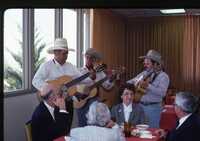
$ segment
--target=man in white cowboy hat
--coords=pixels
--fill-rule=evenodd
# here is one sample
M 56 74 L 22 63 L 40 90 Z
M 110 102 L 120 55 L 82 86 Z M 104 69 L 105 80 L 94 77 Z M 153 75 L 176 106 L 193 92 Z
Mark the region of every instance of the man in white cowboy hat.
M 143 59 L 144 59 L 144 70 L 135 77 L 127 81 L 127 83 L 130 83 L 137 87 L 139 86 L 145 89 L 145 94 L 141 97 L 140 101 L 139 101 L 144 110 L 147 121 L 151 128 L 158 128 L 159 126 L 160 116 L 162 108 L 161 105 L 162 100 L 165 95 L 169 85 L 169 77 L 162 69 L 162 61 L 160 53 L 155 50 L 151 49 L 152 50 L 149 50 L 146 56 L 141 56 L 138 58 Z M 146 79 L 143 77 L 148 77 L 148 81 L 143 80 Z
M 97 51 L 93 48 L 89 48 L 85 53 L 85 58 L 86 60 L 85 67 L 81 68 L 80 70 L 83 74 L 88 71 L 93 71 L 95 65 L 96 65 L 102 61 L 102 54 Z M 87 120 L 86 116 L 85 116 L 89 109 L 89 106 L 95 101 L 99 100 L 98 95 L 97 96 L 89 99 L 88 101 L 82 108 L 78 109 L 77 110 L 78 120 L 78 124 L 81 128 L 82 127 L 87 125 Z M 95 74 L 90 76 L 94 83 L 106 77 L 106 75 L 103 71 L 101 72 L 95 73 Z M 106 90 L 110 90 L 114 85 L 114 81 L 110 81 L 110 79 L 109 79 L 105 81 L 100 85 Z
M 75 78 L 81 76 L 82 74 L 75 66 L 68 62 L 66 62 L 68 56 L 68 52 L 71 51 L 75 51 L 72 49 L 68 48 L 67 40 L 63 38 L 57 38 L 54 43 L 54 46 L 50 48 L 49 48 L 47 52 L 50 54 L 54 54 L 54 58 L 42 64 L 41 65 L 37 71 L 32 81 L 33 86 L 37 89 L 40 90 L 43 85 L 47 83 L 46 81 L 50 80 L 54 80 L 59 77 L 65 75 L 72 76 L 70 77 Z M 86 79 L 81 82 L 87 84 L 91 83 L 91 80 L 86 78 Z
M 68 51 L 75 51 L 72 49 L 68 48 L 67 40 L 63 38 L 57 38 L 54 43 L 54 46 L 48 49 L 48 53 L 54 55 L 54 58 L 42 64 L 41 64 L 34 77 L 32 81 L 33 86 L 38 90 L 41 91 L 41 89 L 45 84 L 46 86 L 48 80 L 54 80 L 64 75 L 71 76 L 72 78 L 73 79 L 78 77 L 82 75 L 82 74 L 75 66 L 68 62 L 66 62 L 68 55 Z M 66 101 L 66 107 L 69 109 L 67 109 L 71 115 L 71 120 L 72 122 L 73 112 L 73 104 L 71 100 L 70 101 Z M 80 82 L 81 83 L 90 85 L 93 83 L 91 79 L 87 78 Z

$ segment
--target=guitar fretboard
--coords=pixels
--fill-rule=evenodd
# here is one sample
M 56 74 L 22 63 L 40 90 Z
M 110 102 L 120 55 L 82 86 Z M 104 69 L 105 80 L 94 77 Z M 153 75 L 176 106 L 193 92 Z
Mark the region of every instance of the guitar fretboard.
M 64 85 L 68 88 L 74 85 L 88 77 L 90 74 L 90 72 L 89 72 L 85 74 L 75 79 L 74 79 L 71 81 L 65 84 Z
M 107 75 L 106 77 L 105 77 L 102 79 L 96 82 L 91 86 L 90 85 L 90 89 L 92 89 L 98 86 L 108 79 Z

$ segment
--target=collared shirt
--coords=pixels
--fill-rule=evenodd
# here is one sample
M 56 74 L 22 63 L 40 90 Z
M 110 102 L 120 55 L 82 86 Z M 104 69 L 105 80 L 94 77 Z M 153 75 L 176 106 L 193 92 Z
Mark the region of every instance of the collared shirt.
M 102 70 L 101 72 L 97 72 L 96 75 L 96 79 L 92 82 L 94 83 L 106 77 L 106 75 Z M 112 83 L 108 81 L 110 80 L 107 80 L 103 82 L 102 85 L 105 89 L 109 90 L 110 89 L 114 86 L 114 85 L 113 81 Z M 80 72 L 83 74 L 89 71 L 88 68 L 84 67 L 80 69 Z
M 179 125 L 175 128 L 177 129 L 185 122 L 188 117 L 189 119 L 189 116 L 193 115 L 191 113 L 179 119 Z
M 54 109 L 54 107 L 51 107 L 45 100 L 44 103 L 50 113 L 54 120 L 55 120 Z M 67 111 L 62 109 L 62 111 L 60 108 L 59 112 L 68 113 Z
M 153 81 L 153 82 L 149 84 L 146 90 L 146 94 L 143 96 L 142 95 L 141 101 L 144 102 L 161 102 L 163 98 L 166 94 L 169 84 L 169 78 L 167 74 L 165 72 L 161 71 L 160 72 Z M 134 78 L 131 79 L 126 82 L 129 83 L 136 85 L 138 79 L 143 75 L 147 73 L 147 71 L 143 71 Z
M 67 62 L 62 65 L 61 65 L 54 59 L 53 59 L 41 64 L 41 65 L 35 75 L 32 81 L 33 86 L 39 90 L 40 90 L 45 83 L 49 80 L 54 80 L 64 75 L 71 76 L 72 78 L 73 79 L 81 76 L 82 75 L 75 66 L 68 62 Z M 80 82 L 86 84 L 90 84 L 93 82 L 88 78 L 87 78 Z
M 54 111 L 54 107 L 51 107 L 50 104 L 49 106 L 45 100 L 44 102 L 45 106 L 46 106 L 54 120 L 55 120 Z
M 125 121 L 128 122 L 130 114 L 132 111 L 132 103 L 127 106 L 123 103 L 123 109 L 124 107 L 123 111 L 124 110 Z

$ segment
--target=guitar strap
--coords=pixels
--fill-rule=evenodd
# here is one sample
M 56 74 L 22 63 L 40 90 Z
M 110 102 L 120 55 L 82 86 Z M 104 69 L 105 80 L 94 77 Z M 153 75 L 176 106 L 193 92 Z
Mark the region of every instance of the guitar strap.
M 153 83 L 153 82 L 160 73 L 160 72 L 156 73 L 153 73 L 153 76 L 150 82 L 150 84 Z

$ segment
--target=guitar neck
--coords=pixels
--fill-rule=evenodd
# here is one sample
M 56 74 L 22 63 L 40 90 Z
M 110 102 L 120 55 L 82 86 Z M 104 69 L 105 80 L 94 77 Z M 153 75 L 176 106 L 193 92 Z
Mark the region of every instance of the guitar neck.
M 96 82 L 91 86 L 90 85 L 90 89 L 92 89 L 100 85 L 109 78 L 107 76 L 102 79 Z
M 89 72 L 85 74 L 75 79 L 74 79 L 71 81 L 63 85 L 67 86 L 65 87 L 70 87 L 74 85 L 88 77 L 90 74 L 90 72 Z

